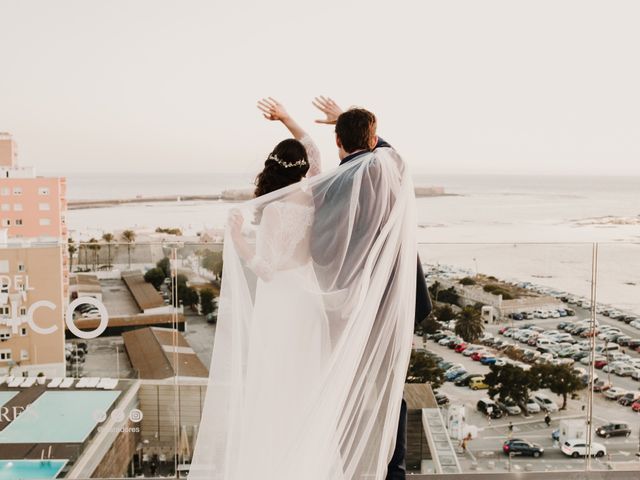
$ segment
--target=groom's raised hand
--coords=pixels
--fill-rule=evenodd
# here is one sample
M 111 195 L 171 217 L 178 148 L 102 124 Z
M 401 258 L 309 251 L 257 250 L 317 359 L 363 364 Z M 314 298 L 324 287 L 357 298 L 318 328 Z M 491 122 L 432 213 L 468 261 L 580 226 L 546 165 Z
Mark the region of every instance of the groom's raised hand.
M 328 124 L 336 124 L 339 115 L 343 112 L 341 108 L 329 97 L 319 96 L 312 101 L 313 105 L 325 114 L 327 118 L 321 119 L 317 119 L 315 123 Z

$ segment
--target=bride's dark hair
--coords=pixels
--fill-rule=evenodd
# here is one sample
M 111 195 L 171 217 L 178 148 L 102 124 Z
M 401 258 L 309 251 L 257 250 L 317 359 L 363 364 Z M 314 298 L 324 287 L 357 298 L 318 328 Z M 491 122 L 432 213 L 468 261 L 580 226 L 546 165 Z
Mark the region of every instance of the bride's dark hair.
M 256 187 L 254 196 L 258 197 L 290 185 L 299 181 L 305 176 L 309 168 L 308 156 L 305 148 L 299 140 L 291 139 L 286 139 L 279 143 L 270 154 L 264 164 L 264 168 L 257 176 L 255 182 Z M 284 166 L 283 163 L 289 165 L 293 164 L 293 166 Z

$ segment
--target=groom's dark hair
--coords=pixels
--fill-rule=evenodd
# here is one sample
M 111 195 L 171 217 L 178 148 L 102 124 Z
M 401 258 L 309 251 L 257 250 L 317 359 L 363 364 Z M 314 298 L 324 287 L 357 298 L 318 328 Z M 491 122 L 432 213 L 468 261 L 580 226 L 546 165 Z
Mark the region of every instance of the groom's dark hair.
M 342 113 L 338 118 L 336 123 L 335 132 L 342 147 L 348 154 L 359 150 L 368 150 L 371 148 L 372 140 L 376 133 L 376 118 L 373 113 L 365 109 L 359 108 L 352 108 Z

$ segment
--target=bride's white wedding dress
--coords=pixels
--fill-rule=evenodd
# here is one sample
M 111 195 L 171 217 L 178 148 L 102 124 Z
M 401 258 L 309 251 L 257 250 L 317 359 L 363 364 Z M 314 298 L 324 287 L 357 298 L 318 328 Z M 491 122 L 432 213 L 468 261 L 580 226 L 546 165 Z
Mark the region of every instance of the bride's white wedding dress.
M 245 220 L 247 241 L 255 244 L 255 254 L 246 259 L 237 252 L 229 234 L 225 237 L 223 282 L 210 376 L 200 429 L 189 478 L 207 480 L 350 480 L 383 480 L 395 439 L 403 384 L 410 350 L 415 300 L 415 221 L 413 209 L 413 186 L 401 160 L 396 154 L 382 152 L 356 161 L 332 174 L 317 176 L 239 206 Z M 314 144 L 305 138 L 312 174 L 319 173 L 319 158 Z M 330 253 L 328 263 L 312 252 L 319 250 Z M 324 235 L 314 232 L 321 215 Z M 347 196 L 337 197 L 334 193 L 339 186 Z M 331 204 L 334 198 L 342 198 L 339 206 Z

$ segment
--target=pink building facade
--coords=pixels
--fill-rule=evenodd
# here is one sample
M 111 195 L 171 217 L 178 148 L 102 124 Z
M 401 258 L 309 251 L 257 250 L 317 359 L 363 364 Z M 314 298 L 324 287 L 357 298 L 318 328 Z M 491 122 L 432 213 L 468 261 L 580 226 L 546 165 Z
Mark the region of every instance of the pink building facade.
M 11 135 L 0 132 L 0 334 L 2 342 L 0 350 L 0 372 L 12 369 L 12 375 L 35 375 L 41 372 L 47 375 L 65 375 L 64 326 L 63 313 L 68 302 L 69 283 L 66 214 L 67 207 L 66 192 L 66 179 L 58 177 L 37 177 L 33 167 L 23 167 L 19 165 L 16 144 Z M 34 321 L 34 314 L 43 325 L 55 328 L 56 333 L 44 334 L 33 331 L 28 320 Z M 33 303 L 43 300 L 52 303 L 47 307 L 39 307 L 32 316 L 27 313 Z M 25 290 L 20 292 L 17 281 L 26 282 Z

